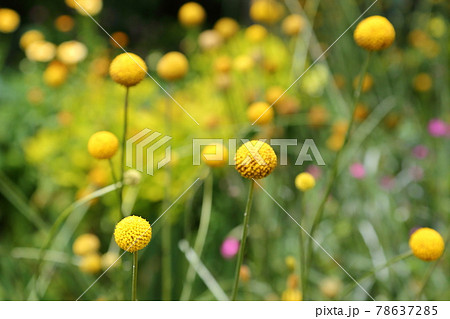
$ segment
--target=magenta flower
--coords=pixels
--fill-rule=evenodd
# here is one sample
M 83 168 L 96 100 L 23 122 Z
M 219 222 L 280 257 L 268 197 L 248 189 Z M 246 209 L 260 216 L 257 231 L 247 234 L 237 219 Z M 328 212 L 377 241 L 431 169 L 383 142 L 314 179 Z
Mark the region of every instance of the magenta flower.
M 357 179 L 361 179 L 365 177 L 366 173 L 364 166 L 360 163 L 355 163 L 351 165 L 349 169 L 352 176 Z
M 417 158 L 418 159 L 423 159 L 427 157 L 428 153 L 428 149 L 426 146 L 422 145 L 418 145 L 414 147 L 412 151 L 413 156 Z
M 439 119 L 435 118 L 436 119 L 431 119 L 428 124 L 428 130 L 429 134 L 435 137 L 440 137 L 444 136 L 448 134 L 450 130 L 448 124 L 443 121 Z
M 310 173 L 316 180 L 321 176 L 322 172 L 321 168 L 319 166 L 315 165 L 309 165 L 306 170 L 306 172 Z
M 236 240 L 238 239 L 231 237 L 227 237 L 223 242 L 221 246 L 221 253 L 224 259 L 230 259 L 234 257 L 238 252 L 240 244 L 239 240 Z

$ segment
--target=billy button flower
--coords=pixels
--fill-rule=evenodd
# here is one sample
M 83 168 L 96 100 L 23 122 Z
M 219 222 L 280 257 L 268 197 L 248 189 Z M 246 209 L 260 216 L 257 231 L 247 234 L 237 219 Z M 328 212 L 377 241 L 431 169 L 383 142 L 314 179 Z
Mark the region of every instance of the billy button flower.
M 189 67 L 188 61 L 186 57 L 180 52 L 173 51 L 168 53 L 167 53 L 158 61 L 156 69 L 159 76 L 167 81 L 174 81 L 183 78 L 187 74 Z
M 296 188 L 304 192 L 311 189 L 315 186 L 315 179 L 311 174 L 307 172 L 303 172 L 303 173 L 298 174 L 295 180 L 295 184 Z
M 137 300 L 137 281 L 138 259 L 138 251 L 146 247 L 150 242 L 152 235 L 152 228 L 148 221 L 141 217 L 137 216 L 129 216 L 122 219 L 116 226 L 114 232 L 114 237 L 117 244 L 123 250 L 133 253 L 133 263 L 132 286 L 132 299 L 133 301 Z
M 216 22 L 214 26 L 214 30 L 218 32 L 224 39 L 228 39 L 232 37 L 238 32 L 239 28 L 239 26 L 237 22 L 233 19 L 228 17 L 225 17 L 220 19 Z
M 5 8 L 0 8 L 0 32 L 5 33 L 11 33 L 15 31 L 19 26 L 20 22 L 20 18 L 19 14 L 15 11 L 11 9 Z
M 384 17 L 376 15 L 367 18 L 361 21 L 357 26 L 354 32 L 354 39 L 357 44 L 361 47 L 369 51 L 377 51 L 385 49 L 389 47 L 393 42 L 395 38 L 395 30 L 391 23 Z
M 80 256 L 89 255 L 87 254 L 97 253 L 100 247 L 100 242 L 99 238 L 95 235 L 93 234 L 87 233 L 81 235 L 77 237 L 73 244 L 72 249 L 74 253 L 75 254 Z
M 414 255 L 418 258 L 424 261 L 433 261 L 438 259 L 443 253 L 445 245 L 442 237 L 436 230 L 429 228 L 425 227 L 417 230 L 412 234 L 409 241 L 409 245 Z
M 295 36 L 297 35 L 303 30 L 305 23 L 304 19 L 299 15 L 297 14 L 291 14 L 284 19 L 282 23 L 282 29 L 283 33 L 289 36 Z
M 235 157 L 235 169 L 245 178 L 252 179 L 249 185 L 249 191 L 244 216 L 243 226 L 241 238 L 241 243 L 239 247 L 238 259 L 236 265 L 235 276 L 232 295 L 232 301 L 236 300 L 239 283 L 239 276 L 243 259 L 246 240 L 248 231 L 249 219 L 251 208 L 255 179 L 261 179 L 269 175 L 273 171 L 277 164 L 277 157 L 271 146 L 261 141 L 255 140 L 245 142 L 237 151 Z
M 247 28 L 245 32 L 245 36 L 249 41 L 254 43 L 258 43 L 265 39 L 268 33 L 266 28 L 261 25 L 257 24 L 253 24 Z
M 88 150 L 91 155 L 95 158 L 100 159 L 109 159 L 118 151 L 119 142 L 117 138 L 113 133 L 106 131 L 100 131 L 93 134 L 90 138 L 88 142 Z
M 260 125 L 268 124 L 268 123 L 272 122 L 274 115 L 274 110 L 269 104 L 265 102 L 253 102 L 249 107 L 247 111 L 247 117 L 250 122 L 253 123 Z
M 226 165 L 228 157 L 228 150 L 225 146 L 218 144 L 212 144 L 204 147 L 202 151 L 202 159 L 204 163 L 210 167 L 221 167 L 225 165 Z
M 178 12 L 178 19 L 181 24 L 186 27 L 192 27 L 200 25 L 204 22 L 206 15 L 204 8 L 199 4 L 195 2 L 188 2 L 181 6 Z
M 147 67 L 144 61 L 140 57 L 135 54 L 131 53 L 122 53 L 114 58 L 110 66 L 109 72 L 112 79 L 117 83 L 122 85 L 126 87 L 131 87 L 136 85 L 141 82 L 144 78 L 147 71 Z

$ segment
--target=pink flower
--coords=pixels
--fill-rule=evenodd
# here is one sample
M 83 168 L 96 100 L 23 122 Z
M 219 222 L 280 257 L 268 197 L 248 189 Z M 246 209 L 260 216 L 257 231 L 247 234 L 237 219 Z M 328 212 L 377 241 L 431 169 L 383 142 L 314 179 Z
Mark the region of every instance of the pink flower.
M 321 176 L 322 172 L 321 168 L 319 166 L 313 165 L 309 165 L 306 170 L 306 172 L 310 173 L 316 180 Z
M 365 177 L 366 174 L 364 166 L 360 163 L 355 163 L 351 165 L 349 169 L 352 176 L 357 179 L 361 179 Z
M 391 176 L 383 176 L 380 182 L 381 187 L 385 189 L 386 190 L 392 190 L 395 186 L 395 178 Z
M 418 145 L 414 147 L 412 151 L 413 156 L 419 159 L 423 159 L 427 157 L 428 153 L 428 149 L 426 146 L 422 145 Z
M 236 239 L 232 237 L 227 237 L 223 242 L 221 246 L 221 253 L 224 259 L 230 259 L 234 257 L 238 252 L 240 244 L 240 242 Z
M 431 119 L 428 124 L 428 130 L 429 134 L 435 137 L 441 137 L 447 135 L 449 132 L 449 126 L 443 121 L 439 119 L 435 118 L 436 119 Z

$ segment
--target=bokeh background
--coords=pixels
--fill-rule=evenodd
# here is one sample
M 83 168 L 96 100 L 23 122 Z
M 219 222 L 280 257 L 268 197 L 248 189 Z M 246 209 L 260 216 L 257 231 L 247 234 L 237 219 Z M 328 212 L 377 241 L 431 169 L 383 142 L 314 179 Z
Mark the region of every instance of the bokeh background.
M 185 238 L 192 246 L 197 235 L 202 208 L 211 200 L 211 219 L 201 259 L 227 295 L 231 290 L 236 259 L 236 242 L 239 238 L 248 185 L 231 165 L 213 169 L 206 165 L 192 166 L 191 138 L 283 138 L 313 138 L 327 165 L 318 167 L 314 161 L 294 166 L 301 145 L 289 149 L 288 166 L 280 166 L 262 184 L 286 210 L 309 226 L 325 189 L 336 153 L 341 147 L 351 114 L 353 95 L 366 52 L 354 43 L 351 29 L 274 105 L 275 113 L 267 124 L 253 126 L 246 112 L 254 101 L 273 103 L 324 50 L 329 47 L 373 1 L 292 0 L 276 1 L 275 14 L 250 15 L 254 1 L 198 1 L 206 10 L 206 19 L 199 27 L 185 28 L 178 18 L 178 10 L 186 1 L 105 1 L 93 17 L 126 49 L 144 58 L 151 73 L 199 123 L 198 127 L 149 77 L 130 91 L 130 136 L 145 128 L 166 133 L 165 112 L 171 107 L 173 161 L 170 165 L 172 180 L 168 188 L 166 168 L 150 176 L 142 175 L 140 183 L 126 186 L 125 203 L 128 210 L 153 222 L 198 176 L 201 180 L 154 226 L 152 243 L 140 254 L 139 295 L 142 300 L 180 300 L 189 264 L 177 244 Z M 109 130 L 121 138 L 121 130 L 124 89 L 108 77 L 109 61 L 122 52 L 92 20 L 62 1 L 0 1 L 0 7 L 15 10 L 21 20 L 15 28 L 8 12 L 0 12 L 0 298 L 4 300 L 75 300 L 121 253 L 111 237 L 117 220 L 117 199 L 113 191 L 75 208 L 59 229 L 47 252 L 42 269 L 35 270 L 41 247 L 56 220 L 73 202 L 113 183 L 108 162 L 93 159 L 87 151 L 87 139 L 98 130 Z M 319 242 L 357 279 L 409 250 L 408 238 L 416 227 L 432 227 L 447 239 L 450 208 L 448 52 L 448 3 L 437 0 L 411 1 L 378 1 L 365 16 L 378 14 L 389 18 L 397 33 L 393 46 L 372 56 L 355 119 L 356 124 L 316 235 Z M 294 300 L 299 256 L 298 240 L 300 229 L 268 196 L 256 188 L 240 300 Z M 446 252 L 439 261 L 427 263 L 411 256 L 364 279 L 361 284 L 378 300 L 450 299 L 449 279 L 450 259 Z M 309 280 L 308 300 L 364 300 L 368 298 L 327 255 L 316 249 Z M 90 300 L 115 300 L 127 298 L 131 257 L 126 253 L 119 266 L 111 269 L 82 298 Z M 168 82 L 158 76 L 155 65 L 167 51 L 183 51 L 189 62 L 189 71 L 181 81 Z M 91 259 L 76 254 L 72 248 L 76 238 L 89 232 L 100 242 Z M 170 226 L 170 284 L 163 284 L 161 231 Z M 215 300 L 214 294 L 197 276 L 189 300 Z M 305 193 L 295 187 L 295 177 L 306 170 L 316 178 L 316 187 Z M 224 39 L 215 22 L 223 17 L 232 17 L 240 28 Z M 291 13 L 302 16 L 298 33 L 290 34 L 282 23 Z M 23 35 L 29 32 L 47 42 L 32 51 L 33 35 L 26 40 Z M 263 25 L 268 34 L 247 31 L 254 22 Z M 211 195 L 206 186 L 209 177 L 213 181 Z M 118 155 L 112 161 L 118 170 Z M 216 29 L 214 35 L 202 32 Z

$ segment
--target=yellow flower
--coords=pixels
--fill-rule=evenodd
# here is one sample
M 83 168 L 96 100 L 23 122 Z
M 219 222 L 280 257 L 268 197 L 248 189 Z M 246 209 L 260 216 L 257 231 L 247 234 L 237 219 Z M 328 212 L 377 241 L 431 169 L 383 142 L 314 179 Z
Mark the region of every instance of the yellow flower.
M 298 174 L 295 179 L 295 184 L 296 188 L 302 191 L 306 191 L 312 189 L 315 185 L 315 179 L 310 173 L 304 172 L 299 174 Z
M 250 16 L 253 21 L 260 22 L 270 24 L 274 24 L 280 19 L 284 12 L 282 5 L 277 2 L 273 0 L 257 0 L 251 5 L 250 10 Z
M 282 295 L 282 301 L 302 301 L 302 294 L 300 290 L 296 289 L 288 289 L 284 291 Z
M 369 110 L 367 106 L 361 103 L 358 103 L 356 106 L 354 113 L 354 118 L 357 122 L 361 122 L 366 119 L 369 113 Z
M 106 186 L 109 181 L 110 175 L 109 171 L 103 168 L 99 167 L 95 167 L 89 171 L 88 176 L 88 180 L 93 184 L 99 187 L 103 187 Z
M 295 36 L 299 34 L 302 30 L 305 24 L 303 19 L 300 15 L 296 14 L 291 14 L 284 19 L 282 25 L 282 32 L 289 36 Z
M 206 30 L 199 34 L 198 41 L 200 48 L 205 51 L 210 51 L 218 48 L 223 44 L 223 40 L 224 40 L 222 36 L 218 31 L 214 30 Z
M 361 47 L 367 50 L 372 51 L 376 51 L 380 50 L 385 49 L 390 46 L 393 42 L 395 38 L 395 30 L 391 23 L 384 17 L 376 15 L 367 18 L 361 21 L 357 26 L 354 32 L 354 39 L 357 44 Z
M 29 30 L 22 35 L 20 39 L 20 45 L 22 49 L 26 49 L 31 43 L 44 40 L 44 36 L 40 31 L 36 30 Z
M 425 73 L 420 73 L 414 77 L 413 82 L 413 86 L 416 91 L 421 92 L 426 92 L 430 90 L 432 86 L 433 82 L 431 76 Z
M 124 218 L 116 225 L 114 233 L 114 237 L 117 244 L 120 248 L 126 251 L 131 252 L 135 252 L 142 249 L 146 247 L 150 241 L 152 236 L 152 230 L 150 225 L 148 221 L 138 216 L 129 216 Z
M 323 125 L 327 122 L 329 117 L 329 113 L 325 107 L 318 105 L 311 107 L 308 114 L 308 121 L 309 125 L 310 125 L 317 128 Z
M 262 125 L 267 124 L 271 122 L 274 116 L 273 106 L 272 108 L 268 103 L 264 102 L 253 102 L 249 107 L 247 111 L 247 116 L 248 120 L 252 123 L 257 122 L 254 124 Z
M 61 85 L 66 81 L 68 74 L 68 69 L 66 65 L 62 63 L 57 61 L 54 61 L 49 64 L 44 72 L 43 77 L 44 81 L 48 86 L 53 87 L 57 87 Z
M 100 159 L 108 159 L 112 157 L 118 150 L 119 142 L 117 138 L 113 133 L 106 131 L 100 131 L 93 134 L 90 138 L 88 142 L 88 150 L 91 155 L 95 158 Z
M 187 74 L 189 67 L 188 61 L 184 55 L 179 52 L 174 51 L 165 54 L 157 63 L 157 72 L 159 76 L 165 80 L 170 81 L 177 80 L 183 78 Z
M 293 272 L 295 270 L 296 262 L 295 258 L 292 256 L 288 256 L 285 258 L 285 262 L 286 266 L 290 272 Z
M 25 52 L 28 59 L 32 61 L 43 62 L 47 62 L 51 60 L 55 57 L 56 50 L 56 46 L 54 44 L 44 40 L 38 40 L 40 41 L 35 41 L 29 44 L 26 48 Z
M 123 48 L 127 46 L 129 42 L 129 38 L 127 34 L 124 32 L 119 31 L 111 34 L 112 39 L 109 40 L 111 45 L 116 48 L 120 48 L 121 47 Z
M 363 93 L 369 91 L 373 86 L 374 81 L 372 76 L 371 75 L 367 73 L 368 74 L 365 74 L 362 85 L 361 90 Z M 359 75 L 354 78 L 353 85 L 354 89 L 356 89 L 359 83 Z
M 246 55 L 239 55 L 234 59 L 233 64 L 234 69 L 241 72 L 245 72 L 250 70 L 253 68 L 254 64 L 254 60 L 250 56 Z
M 282 88 L 278 86 L 273 86 L 268 88 L 265 94 L 265 100 L 271 105 L 275 103 L 277 104 L 282 103 L 286 96 L 287 95 L 283 94 L 285 90 Z
M 202 159 L 208 166 L 213 167 L 220 167 L 226 165 L 228 158 L 228 149 L 224 146 L 220 144 L 211 144 L 213 145 L 209 145 L 205 146 L 202 152 Z
M 245 142 L 237 151 L 235 157 L 235 168 L 243 177 L 251 179 L 260 179 L 266 177 L 274 170 L 277 165 L 277 157 L 271 146 L 264 142 L 256 140 Z
M 243 282 L 245 283 L 250 281 L 251 276 L 251 272 L 249 267 L 246 265 L 241 265 L 239 273 L 239 279 Z
M 114 252 L 108 252 L 101 256 L 101 263 L 102 269 L 106 271 L 108 269 L 117 267 L 121 262 L 121 260 L 118 254 Z
M 260 25 L 256 24 L 254 24 L 246 29 L 245 34 L 246 38 L 251 42 L 256 43 L 261 42 L 266 37 L 268 32 L 266 28 Z
M 197 26 L 203 23 L 205 19 L 206 15 L 204 8 L 199 4 L 195 2 L 188 2 L 181 6 L 178 12 L 178 18 L 181 24 L 187 27 Z
M 223 73 L 228 73 L 231 69 L 231 59 L 227 56 L 219 56 L 215 61 L 214 66 L 217 71 Z
M 319 288 L 322 294 L 328 298 L 331 299 L 335 298 L 338 295 L 342 288 L 342 281 L 338 278 L 333 277 L 329 277 L 320 281 L 319 286 Z
M 110 65 L 109 72 L 112 79 L 117 83 L 127 87 L 131 87 L 136 85 L 141 82 L 144 78 L 147 72 L 147 67 L 144 61 L 140 57 L 135 54 L 131 53 L 122 53 L 114 58 Z
M 103 6 L 102 0 L 77 0 L 78 4 L 73 0 L 65 0 L 67 6 L 73 8 L 79 13 L 83 15 L 88 15 L 88 14 L 93 16 L 98 14 L 101 10 Z
M 76 41 L 67 41 L 60 44 L 57 49 L 56 54 L 57 58 L 62 62 L 68 65 L 76 64 L 82 61 L 86 58 L 88 52 L 87 48 L 83 43 Z
M 77 237 L 73 244 L 72 248 L 73 252 L 77 255 L 82 256 L 90 254 L 95 253 L 99 250 L 100 246 L 100 242 L 99 238 L 95 235 L 93 234 L 87 233 L 81 235 Z
M 15 31 L 18 27 L 20 23 L 20 18 L 19 14 L 15 11 L 11 9 L 4 8 L 0 8 L 0 32 L 7 33 L 11 33 Z
M 71 16 L 67 15 L 62 15 L 58 17 L 57 17 L 54 22 L 56 29 L 62 32 L 68 32 L 72 30 L 74 26 L 75 23 L 73 18 Z
M 239 29 L 239 25 L 238 24 L 234 19 L 226 17 L 220 19 L 215 23 L 214 28 L 224 39 L 228 39 L 232 37 L 235 33 L 236 34 Z
M 82 272 L 91 274 L 95 274 L 99 272 L 102 268 L 101 261 L 101 256 L 96 253 L 92 253 L 82 257 L 79 267 Z
M 432 261 L 436 260 L 443 254 L 444 248 L 444 241 L 441 235 L 435 230 L 430 228 L 425 227 L 417 230 L 412 234 L 409 240 L 409 245 L 414 255 L 418 258 L 425 261 Z

